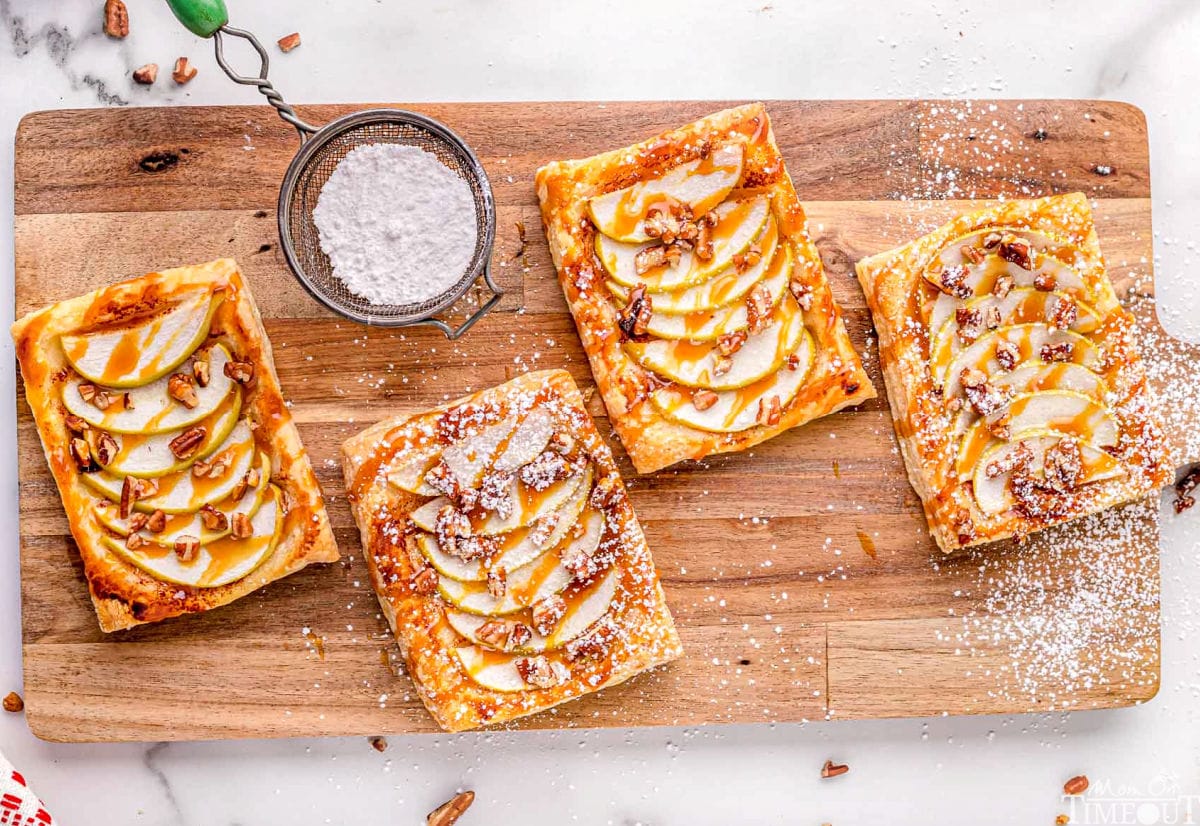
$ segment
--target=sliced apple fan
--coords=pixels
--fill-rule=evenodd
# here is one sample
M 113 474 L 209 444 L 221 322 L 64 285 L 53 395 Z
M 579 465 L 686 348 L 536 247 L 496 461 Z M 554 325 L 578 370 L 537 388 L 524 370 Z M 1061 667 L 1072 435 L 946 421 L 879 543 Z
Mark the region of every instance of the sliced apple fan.
M 60 338 L 64 354 L 74 372 L 63 385 L 62 402 L 69 416 L 68 425 L 79 433 L 74 442 L 83 482 L 98 495 L 92 506 L 98 522 L 107 530 L 102 543 L 117 556 L 157 580 L 197 588 L 213 588 L 243 579 L 271 555 L 283 523 L 281 491 L 269 484 L 271 461 L 256 449 L 254 435 L 244 412 L 244 388 L 226 370 L 235 357 L 223 343 L 205 344 L 222 295 L 202 289 L 154 317 L 118 328 Z

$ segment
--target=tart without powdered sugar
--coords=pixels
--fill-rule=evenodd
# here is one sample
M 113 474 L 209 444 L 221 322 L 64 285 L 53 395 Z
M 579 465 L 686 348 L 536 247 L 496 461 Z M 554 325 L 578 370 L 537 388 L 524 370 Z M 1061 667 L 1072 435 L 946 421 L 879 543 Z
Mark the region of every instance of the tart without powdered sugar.
M 560 280 L 611 419 L 638 472 L 649 473 L 683 460 L 745 449 L 808 421 L 876 396 L 848 337 L 816 248 L 806 231 L 805 215 L 786 170 L 762 103 L 720 112 L 636 145 L 583 160 L 550 163 L 538 171 L 536 180 L 543 221 Z
M 339 558 L 319 488 L 280 390 L 271 350 L 249 288 L 232 260 L 225 260 L 149 274 L 29 313 L 11 328 L 28 400 L 77 545 L 101 628 L 107 632 L 221 606 L 312 563 Z
M 1136 339 L 1135 318 L 1121 306 L 1107 274 L 1086 196 L 1072 194 L 1006 203 L 960 216 L 921 239 L 860 261 L 856 268 L 879 334 L 880 356 L 896 429 L 912 484 L 921 498 L 933 536 L 943 551 L 1018 536 L 1151 495 L 1171 480 L 1163 436 Z
M 512 720 L 616 684 L 683 653 L 647 545 L 607 446 L 599 436 L 568 373 L 558 370 L 528 374 L 429 412 L 380 422 L 343 444 L 345 479 L 376 592 L 422 700 L 440 726 L 454 732 Z

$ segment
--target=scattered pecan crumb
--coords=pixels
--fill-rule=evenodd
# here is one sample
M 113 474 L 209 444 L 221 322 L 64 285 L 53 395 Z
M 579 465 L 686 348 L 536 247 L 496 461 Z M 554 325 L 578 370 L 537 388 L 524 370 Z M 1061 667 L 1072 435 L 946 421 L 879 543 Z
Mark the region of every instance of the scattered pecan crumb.
M 1013 370 L 1019 361 L 1020 357 L 1020 348 L 1016 343 L 1006 340 L 1001 340 L 996 343 L 994 354 L 999 365 L 1006 370 Z
M 15 692 L 10 692 L 3 698 L 3 708 L 6 712 L 13 713 L 20 713 L 24 708 L 24 702 L 20 695 Z
M 132 77 L 135 82 L 142 85 L 151 85 L 155 83 L 158 71 L 158 65 L 154 63 L 150 63 L 144 65 L 133 71 Z
M 119 448 L 114 438 L 109 433 L 101 433 L 96 437 L 95 452 L 95 456 L 100 465 L 107 467 L 116 458 Z
M 844 774 L 849 771 L 849 766 L 845 764 L 834 764 L 831 760 L 827 760 L 822 767 L 821 772 L 821 777 L 826 779 Z
M 527 246 L 527 235 L 526 226 L 523 221 L 517 220 L 515 226 L 518 237 L 518 245 L 512 256 L 513 259 L 518 259 L 525 253 Z
M 1010 275 L 1006 273 L 998 276 L 993 284 L 992 293 L 998 298 L 1004 299 L 1010 293 L 1014 286 L 1014 278 Z
M 145 528 L 152 533 L 158 534 L 164 531 L 166 527 L 166 515 L 164 511 L 157 509 L 150 514 L 145 523 Z
M 514 664 L 521 678 L 529 685 L 536 688 L 550 688 L 563 682 L 569 678 L 569 673 L 562 663 L 550 660 L 544 656 L 539 656 L 517 658 Z
M 104 7 L 104 19 L 103 30 L 106 35 L 113 38 L 122 39 L 129 35 L 129 21 L 128 12 L 123 0 L 106 0 Z
M 472 804 L 475 796 L 473 791 L 463 791 L 428 814 L 426 826 L 452 826 Z
M 1176 498 L 1173 503 L 1176 514 L 1181 514 L 1195 505 L 1195 498 L 1192 494 L 1200 484 L 1200 465 L 1189 470 L 1175 485 Z
M 994 249 L 1001 243 L 1003 236 L 997 232 L 990 232 L 982 240 L 983 247 L 988 250 Z
M 1056 297 L 1052 304 L 1047 310 L 1047 321 L 1052 328 L 1063 330 L 1069 329 L 1078 319 L 1078 308 L 1076 302 L 1070 296 L 1062 295 Z
M 211 370 L 207 355 L 203 356 L 198 356 L 195 360 L 192 367 L 192 371 L 196 384 L 203 388 L 208 386 L 211 378 L 210 370 Z
M 295 32 L 278 39 L 277 44 L 281 51 L 285 53 L 292 51 L 299 46 L 301 42 L 301 38 L 299 32 Z
M 980 249 L 971 245 L 963 245 L 959 248 L 963 258 L 976 265 L 981 264 L 985 259 L 985 253 Z
M 111 396 L 105 391 L 90 383 L 84 383 L 79 385 L 77 389 L 80 396 L 84 402 L 89 403 L 101 411 L 107 410 L 112 404 Z
M 507 623 L 501 619 L 495 619 L 484 623 L 477 628 L 475 632 L 476 637 L 484 644 L 502 650 L 507 650 L 509 646 L 510 634 L 510 629 Z
M 1070 492 L 1078 488 L 1083 477 L 1083 459 L 1079 441 L 1072 437 L 1064 437 L 1046 450 L 1043 460 L 1043 467 L 1045 483 L 1050 490 L 1061 494 Z
M 965 283 L 968 272 L 965 267 L 957 265 L 943 269 L 939 276 L 939 282 L 943 291 L 957 298 L 964 299 L 971 297 L 973 293 L 972 289 Z
M 999 243 L 999 255 L 1004 259 L 1028 271 L 1033 269 L 1033 250 L 1028 240 L 1010 234 L 1003 237 Z
M 225 531 L 229 526 L 229 520 L 226 514 L 219 510 L 211 504 L 206 504 L 200 508 L 199 513 L 203 526 L 210 531 Z
M 509 632 L 507 643 L 508 649 L 517 648 L 525 645 L 532 639 L 533 631 L 529 626 L 523 623 L 518 622 L 513 624 Z
M 88 442 L 84 438 L 78 437 L 70 439 L 69 448 L 70 452 L 79 469 L 84 472 L 91 472 L 95 467 Z
M 1070 816 L 1064 813 L 1056 816 L 1055 821 L 1056 826 L 1065 826 L 1070 823 Z
M 1026 443 L 1022 442 L 1002 457 L 987 464 L 984 475 L 988 478 L 995 478 L 1005 473 L 1027 470 L 1033 460 L 1033 453 Z
M 388 741 L 382 736 L 373 736 L 369 738 L 369 743 L 374 750 L 381 753 L 386 751 L 388 747 Z
M 779 395 L 773 395 L 760 400 L 759 407 L 756 418 L 757 425 L 772 427 L 778 425 L 781 419 L 782 413 L 781 399 Z
M 713 377 L 719 377 L 728 373 L 733 368 L 733 361 L 731 357 L 725 356 L 718 356 L 715 360 L 712 370 Z
M 699 411 L 704 411 L 709 409 L 715 405 L 719 399 L 718 395 L 714 392 L 709 390 L 700 389 L 695 391 L 692 396 L 692 405 Z
M 1071 360 L 1074 354 L 1074 343 L 1070 341 L 1066 341 L 1043 345 L 1039 354 L 1042 361 L 1047 362 L 1066 362 Z
M 1047 292 L 1054 291 L 1057 286 L 1057 278 L 1053 273 L 1047 272 L 1041 272 L 1036 274 L 1033 280 L 1034 286 L 1037 290 Z
M 955 310 L 955 319 L 957 326 L 957 334 L 964 343 L 969 344 L 978 339 L 984 330 L 984 315 L 981 309 L 975 308 L 960 307 Z
M 191 65 L 187 57 L 179 57 L 176 61 L 173 68 L 172 77 L 176 84 L 183 85 L 191 81 L 198 74 L 198 69 Z
M 718 352 L 723 356 L 731 356 L 741 349 L 748 338 L 748 333 L 744 330 L 740 330 L 720 336 L 717 340 L 717 344 Z
M 752 290 L 746 301 L 747 315 L 750 334 L 759 332 L 764 328 L 771 317 L 773 303 L 769 290 L 765 285 L 761 284 Z
M 135 531 L 127 535 L 124 545 L 128 550 L 135 551 L 140 549 L 150 544 L 148 540 Z
M 235 539 L 245 539 L 250 538 L 253 534 L 253 526 L 250 517 L 244 513 L 239 512 L 233 514 L 229 521 L 230 535 Z
M 1089 778 L 1085 775 L 1079 775 L 1071 778 L 1064 784 L 1063 789 L 1064 794 L 1069 795 L 1079 795 L 1085 792 L 1089 787 Z
M 231 361 L 226 362 L 224 369 L 224 374 L 231 379 L 242 385 L 247 385 L 253 381 L 255 370 L 254 364 L 250 362 Z
M 64 417 L 64 421 L 69 431 L 75 434 L 81 434 L 89 429 L 89 425 L 85 420 L 78 416 L 73 414 L 67 413 Z
M 647 294 L 646 285 L 639 283 L 630 293 L 628 303 L 618 312 L 618 326 L 622 335 L 626 340 L 639 341 L 646 337 L 647 327 L 652 315 L 652 300 Z
M 535 602 L 532 607 L 531 616 L 533 627 L 538 633 L 547 636 L 551 634 L 558 623 L 565 615 L 567 608 L 565 601 L 559 595 L 550 595 Z
M 1002 409 L 1010 401 L 1010 395 L 1006 389 L 997 387 L 988 382 L 986 374 L 974 367 L 966 367 L 960 375 L 960 381 L 968 402 L 980 416 L 988 416 Z
M 486 581 L 486 586 L 489 593 L 493 598 L 498 600 L 503 599 L 507 592 L 507 570 L 503 567 L 498 567 L 488 571 Z

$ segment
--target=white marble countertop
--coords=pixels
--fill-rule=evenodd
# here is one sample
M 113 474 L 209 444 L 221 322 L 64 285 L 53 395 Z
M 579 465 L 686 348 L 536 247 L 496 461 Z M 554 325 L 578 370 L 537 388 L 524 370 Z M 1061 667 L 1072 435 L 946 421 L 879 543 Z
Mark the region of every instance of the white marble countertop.
M 364 738 L 129 745 L 54 746 L 34 739 L 20 715 L 0 714 L 0 749 L 22 770 L 62 824 L 211 824 L 423 823 L 424 813 L 462 787 L 476 790 L 477 802 L 461 824 L 556 824 L 1050 823 L 1069 807 L 1058 798 L 1064 779 L 1083 771 L 1113 799 L 1073 822 L 1160 823 L 1179 804 L 1200 817 L 1200 511 L 1177 518 L 1163 505 L 1163 688 L 1153 703 L 1125 710 L 1021 716 L 620 731 L 393 737 L 385 754 L 374 751 Z M 1194 285 L 1200 218 L 1200 111 L 1193 100 L 1200 71 L 1200 5 L 1193 0 L 1117 4 L 1056 0 L 839 4 L 794 0 L 575 3 L 453 0 L 437 4 L 373 0 L 230 0 L 234 24 L 257 32 L 266 43 L 297 29 L 305 41 L 297 52 L 274 59 L 272 78 L 294 101 L 895 97 L 928 96 L 1117 98 L 1139 104 L 1148 116 L 1152 143 L 1156 271 L 1165 323 L 1173 332 L 1200 340 Z M 209 47 L 178 27 L 162 0 L 129 0 L 133 34 L 119 43 L 100 33 L 102 0 L 0 0 L 0 243 L 0 279 L 12 284 L 12 136 L 20 116 L 38 109 L 108 105 L 258 104 L 254 90 L 233 86 L 217 69 Z M 14 443 L 0 439 L 6 541 L 0 556 L 0 695 L 21 685 Z M 168 80 L 172 59 L 185 53 L 200 70 L 196 80 L 182 90 Z M 158 84 L 149 89 L 132 84 L 130 70 L 152 60 L 164 68 Z M 12 347 L 3 335 L 0 398 L 13 399 Z M 849 776 L 820 782 L 817 772 L 827 757 L 852 765 Z M 0 431 L 13 432 L 13 407 L 0 404 Z M 12 290 L 4 286 L 2 312 L 12 318 Z

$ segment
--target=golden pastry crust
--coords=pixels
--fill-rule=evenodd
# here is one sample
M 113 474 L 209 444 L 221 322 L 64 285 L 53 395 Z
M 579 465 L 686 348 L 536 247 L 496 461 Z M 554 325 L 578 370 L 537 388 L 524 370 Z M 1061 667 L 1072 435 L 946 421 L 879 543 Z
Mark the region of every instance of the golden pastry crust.
M 568 372 L 556 370 L 525 374 L 500 386 L 475 393 L 429 412 L 382 421 L 345 442 L 343 469 L 354 515 L 359 527 L 375 590 L 397 640 L 409 674 L 429 711 L 441 727 L 452 732 L 507 722 L 621 682 L 641 672 L 680 657 L 682 650 L 647 545 L 607 446 L 598 435 Z M 404 538 L 413 531 L 409 516 L 431 497 L 407 492 L 386 481 L 390 470 L 426 448 L 451 445 L 454 439 L 506 420 L 521 420 L 532 410 L 548 411 L 559 433 L 570 435 L 575 451 L 591 460 L 596 480 L 606 480 L 611 489 L 601 553 L 605 555 L 606 570 L 619 574 L 619 586 L 606 614 L 577 639 L 583 640 L 602 630 L 605 648 L 594 657 L 559 657 L 570 670 L 569 679 L 549 687 L 504 691 L 482 685 L 471 678 L 455 650 L 471 643 L 447 621 L 454 608 L 440 593 L 422 593 L 415 583 L 418 573 L 434 571 L 409 555 Z
M 102 630 L 109 632 L 188 613 L 205 611 L 231 602 L 311 563 L 337 561 L 338 553 L 317 481 L 280 390 L 270 344 L 251 294 L 234 260 L 222 259 L 205 264 L 168 270 L 122 282 L 30 313 L 11 326 L 29 404 L 83 562 L 91 596 Z M 101 542 L 108 533 L 95 514 L 98 495 L 81 481 L 82 476 L 72 455 L 61 390 L 73 373 L 60 344 L 60 337 L 156 316 L 199 290 L 221 291 L 224 296 L 213 316 L 208 340 L 222 342 L 238 359 L 255 365 L 255 379 L 245 392 L 241 415 L 250 421 L 257 447 L 271 459 L 271 481 L 280 488 L 287 506 L 281 537 L 268 557 L 248 575 L 229 584 L 208 588 L 182 586 L 159 580 L 116 555 Z
M 559 278 L 610 417 L 637 471 L 646 474 L 683 460 L 743 450 L 811 420 L 874 397 L 875 392 L 846 333 L 841 314 L 831 294 L 818 251 L 806 231 L 805 215 L 783 162 L 764 106 L 758 102 L 720 112 L 635 145 L 581 160 L 555 162 L 542 167 L 535 176 L 543 223 Z M 627 354 L 618 330 L 618 305 L 605 285 L 604 271 L 593 249 L 597 231 L 587 216 L 589 199 L 652 178 L 725 147 L 744 146 L 744 167 L 737 193 L 770 195 L 770 213 L 778 226 L 780 246 L 788 245 L 794 255 L 794 275 L 811 290 L 811 306 L 803 311 L 803 322 L 814 343 L 815 360 L 796 397 L 783 407 L 777 424 L 756 424 L 738 432 L 710 432 L 667 418 L 648 398 L 661 381 Z
M 863 259 L 855 266 L 879 335 L 880 358 L 897 434 L 912 485 L 921 498 L 933 538 L 944 552 L 1025 534 L 1148 496 L 1170 482 L 1163 435 L 1137 343 L 1134 317 L 1121 307 L 1106 271 L 1087 198 L 1079 193 L 999 204 L 960 216 L 927 235 L 901 247 Z M 1076 341 L 1085 338 L 1097 347 L 1098 359 L 1089 369 L 1099 377 L 1099 400 L 1111 410 L 1120 435 L 1115 445 L 1104 447 L 1126 470 L 1119 476 L 1085 483 L 1068 490 L 1049 491 L 1034 483 L 1007 510 L 985 512 L 974 493 L 973 480 L 960 476 L 962 437 L 955 433 L 956 416 L 975 413 L 974 405 L 942 394 L 931 371 L 931 318 L 935 301 L 946 296 L 922 276 L 927 269 L 936 274 L 946 250 L 954 251 L 966 235 L 994 245 L 998 237 L 1025 231 L 1050 239 L 1043 248 L 1046 258 L 1068 262 L 1083 284 L 1073 295 L 1079 318 L 1091 313 L 1099 322 Z M 1027 290 L 1035 301 L 1046 301 L 1063 284 L 1050 280 Z M 1016 437 L 1004 427 L 1013 414 L 1002 409 L 990 434 L 1003 441 Z M 1029 368 L 1045 369 L 1045 348 Z M 1015 319 L 1030 327 L 1043 323 L 1041 317 Z M 1052 383 L 1032 390 L 1055 390 L 1066 386 Z M 1000 381 L 1016 373 L 1001 365 Z M 994 288 L 987 295 L 988 301 L 1006 291 Z M 958 316 L 951 316 L 946 324 L 959 325 Z M 967 324 L 981 320 L 963 317 Z

